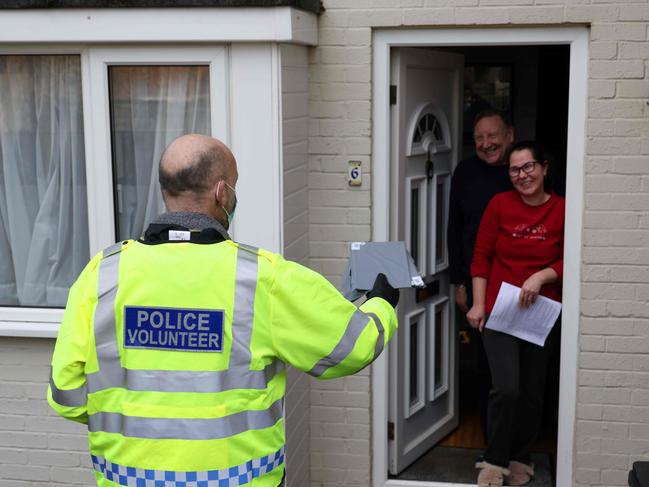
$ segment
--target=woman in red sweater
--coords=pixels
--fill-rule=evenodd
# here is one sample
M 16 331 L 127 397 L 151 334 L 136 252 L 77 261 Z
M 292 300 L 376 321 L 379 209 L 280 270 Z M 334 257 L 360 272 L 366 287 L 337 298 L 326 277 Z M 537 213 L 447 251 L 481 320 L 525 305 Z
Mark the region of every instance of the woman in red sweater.
M 514 189 L 494 196 L 487 207 L 481 221 L 474 250 L 471 272 L 474 295 L 473 307 L 466 313 L 469 324 L 483 332 L 483 341 L 493 380 L 493 385 L 489 399 L 488 442 L 483 461 L 476 464 L 479 469 L 478 483 L 480 487 L 516 486 L 528 484 L 534 474 L 529 450 L 537 437 L 542 417 L 545 381 L 549 358 L 559 335 L 558 326 L 554 327 L 543 348 L 507 334 L 485 328 L 486 319 L 493 307 L 502 282 L 507 282 L 521 288 L 518 305 L 529 308 L 539 294 L 560 301 L 563 266 L 563 248 L 565 200 L 546 189 L 544 183 L 549 163 L 540 146 L 533 142 L 519 142 L 511 148 L 509 158 L 509 173 Z

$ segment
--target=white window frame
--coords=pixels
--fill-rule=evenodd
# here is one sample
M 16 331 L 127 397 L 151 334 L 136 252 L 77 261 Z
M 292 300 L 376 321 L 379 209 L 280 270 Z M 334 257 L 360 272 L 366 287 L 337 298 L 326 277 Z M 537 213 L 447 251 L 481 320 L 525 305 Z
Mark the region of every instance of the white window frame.
M 211 130 L 212 135 L 229 144 L 228 121 L 230 117 L 228 101 L 229 97 L 229 80 L 227 48 L 221 45 L 200 46 L 196 45 L 78 46 L 49 45 L 39 46 L 0 48 L 0 55 L 78 55 L 80 59 L 82 90 L 86 179 L 88 215 L 89 256 L 93 255 L 115 242 L 115 220 L 113 198 L 112 157 L 110 124 L 108 65 L 209 65 Z M 64 312 L 60 307 L 37 308 L 26 306 L 22 307 L 0 307 L 0 336 L 55 337 Z M 114 222 L 108 225 L 104 222 Z
M 88 183 L 88 203 L 90 256 L 116 241 L 115 225 L 106 225 L 105 222 L 115 222 L 113 181 L 108 70 L 109 66 L 181 65 L 209 65 L 211 134 L 229 145 L 228 122 L 228 69 L 226 48 L 222 46 L 178 46 L 158 45 L 154 46 L 123 47 L 125 46 L 92 47 L 85 49 L 83 77 L 84 113 L 84 132 L 93 136 L 85 136 L 86 144 L 86 176 Z
M 55 336 L 58 329 L 58 324 L 62 320 L 64 311 L 62 308 L 55 308 L 15 307 L 0 307 L 0 336 L 15 336 L 48 337 Z M 46 45 L 16 46 L 8 46 L 0 45 L 0 55 L 78 55 L 80 59 L 83 87 L 83 46 L 74 46 L 58 44 L 50 44 Z M 84 144 L 86 136 L 85 118 L 86 114 L 84 105 Z
M 84 131 L 88 193 L 93 195 L 88 200 L 90 255 L 114 241 L 114 224 L 102 226 L 98 223 L 113 218 L 112 165 L 110 157 L 107 82 L 102 76 L 101 62 L 144 64 L 159 63 L 223 65 L 223 70 L 210 69 L 212 134 L 230 144 L 238 160 L 242 190 L 237 214 L 242 220 L 254 214 L 259 222 L 255 229 L 251 224 L 237 226 L 235 218 L 232 234 L 246 242 L 263 245 L 270 250 L 279 251 L 282 245 L 281 223 L 282 219 L 281 155 L 280 151 L 281 121 L 278 43 L 317 45 L 317 15 L 290 7 L 233 7 L 229 8 L 174 8 L 82 9 L 20 10 L 5 10 L 0 18 L 0 55 L 79 55 L 81 60 Z M 0 336 L 55 337 L 63 315 L 63 308 L 0 307 Z M 250 113 L 256 113 L 263 126 L 256 132 L 257 144 L 250 144 Z M 138 53 L 151 54 L 145 61 L 138 57 Z M 257 161 L 264 161 L 263 167 L 252 165 Z M 104 101 L 99 107 L 95 96 Z M 188 48 L 193 54 L 191 59 L 187 58 Z M 101 176 L 106 184 L 96 183 Z M 215 96 L 226 93 L 224 100 Z

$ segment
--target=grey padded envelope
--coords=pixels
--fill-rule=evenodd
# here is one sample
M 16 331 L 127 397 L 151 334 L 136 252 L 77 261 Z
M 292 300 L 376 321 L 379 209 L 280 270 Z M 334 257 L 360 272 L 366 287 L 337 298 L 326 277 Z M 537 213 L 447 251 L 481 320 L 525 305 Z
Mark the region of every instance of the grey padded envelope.
M 424 284 L 411 257 L 407 251 L 404 242 L 356 242 L 351 244 L 351 254 L 341 282 L 341 291 L 346 298 L 353 301 L 363 295 L 367 290 L 371 289 L 378 274 L 383 273 L 394 288 L 401 288 L 418 287 Z

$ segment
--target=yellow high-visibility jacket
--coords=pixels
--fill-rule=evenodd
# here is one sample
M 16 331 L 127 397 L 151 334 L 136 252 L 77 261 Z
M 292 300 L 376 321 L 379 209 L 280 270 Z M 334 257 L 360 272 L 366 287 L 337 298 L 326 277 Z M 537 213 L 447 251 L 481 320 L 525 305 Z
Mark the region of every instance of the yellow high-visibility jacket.
M 276 254 L 226 240 L 216 243 L 172 242 L 152 245 L 133 240 L 118 243 L 92 258 L 72 287 L 53 355 L 48 402 L 62 417 L 88 424 L 89 446 L 98 485 L 213 487 L 248 485 L 255 487 L 276 487 L 283 477 L 285 445 L 283 413 L 287 363 L 318 378 L 327 379 L 355 373 L 372 362 L 395 332 L 397 319 L 391 304 L 380 298 L 370 299 L 358 308 L 344 298 L 323 276 Z

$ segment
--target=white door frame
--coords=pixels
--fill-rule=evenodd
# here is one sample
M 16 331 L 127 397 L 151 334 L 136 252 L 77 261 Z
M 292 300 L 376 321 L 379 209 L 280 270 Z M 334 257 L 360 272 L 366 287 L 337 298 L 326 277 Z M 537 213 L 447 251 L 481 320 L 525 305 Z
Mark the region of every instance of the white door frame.
M 376 241 L 389 240 L 390 216 L 390 48 L 398 46 L 426 46 L 533 45 L 564 44 L 570 46 L 570 66 L 567 163 L 563 303 L 562 320 L 558 447 L 557 458 L 557 487 L 571 487 L 574 483 L 574 457 L 578 355 L 579 309 L 580 300 L 583 200 L 586 113 L 588 70 L 588 29 L 584 27 L 549 26 L 540 28 L 481 28 L 394 30 L 375 30 L 373 37 L 373 123 L 372 238 Z M 447 487 L 465 485 L 436 482 L 387 480 L 388 450 L 387 432 L 388 410 L 388 355 L 383 354 L 373 365 L 372 378 L 372 487 L 402 486 L 415 487 Z

